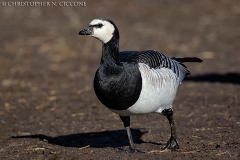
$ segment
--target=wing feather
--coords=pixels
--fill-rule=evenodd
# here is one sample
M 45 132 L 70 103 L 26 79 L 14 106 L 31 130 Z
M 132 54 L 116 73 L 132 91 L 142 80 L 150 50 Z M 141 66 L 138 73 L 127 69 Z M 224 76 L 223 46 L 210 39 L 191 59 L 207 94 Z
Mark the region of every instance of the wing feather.
M 180 81 L 180 82 L 184 79 L 185 75 L 187 75 L 191 73 L 187 70 L 186 66 L 179 62 L 175 59 L 170 58 L 166 56 L 160 52 L 153 50 L 146 50 L 144 51 L 123 51 L 119 53 L 119 57 L 121 62 L 127 62 L 131 63 L 133 62 L 138 63 L 142 63 L 146 64 L 151 68 L 158 69 L 162 68 L 166 68 L 170 69 L 176 74 Z

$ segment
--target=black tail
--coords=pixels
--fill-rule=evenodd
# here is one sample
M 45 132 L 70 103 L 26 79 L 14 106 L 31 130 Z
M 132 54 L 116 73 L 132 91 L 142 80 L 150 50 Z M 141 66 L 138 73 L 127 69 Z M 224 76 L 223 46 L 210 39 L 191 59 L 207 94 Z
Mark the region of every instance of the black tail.
M 170 59 L 173 59 L 181 63 L 188 62 L 196 62 L 200 63 L 204 61 L 200 59 L 195 57 L 191 57 L 177 58 L 173 57 Z

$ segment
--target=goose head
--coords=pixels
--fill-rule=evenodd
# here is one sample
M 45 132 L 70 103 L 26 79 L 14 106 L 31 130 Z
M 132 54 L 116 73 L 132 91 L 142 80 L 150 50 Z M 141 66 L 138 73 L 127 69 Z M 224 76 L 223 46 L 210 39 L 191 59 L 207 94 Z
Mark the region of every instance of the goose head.
M 90 23 L 87 27 L 79 32 L 79 35 L 86 35 L 94 37 L 98 39 L 104 43 L 108 43 L 114 36 L 118 38 L 119 40 L 119 35 L 118 30 L 116 26 L 111 20 L 104 18 L 98 18 L 100 19 L 95 19 L 92 21 Z

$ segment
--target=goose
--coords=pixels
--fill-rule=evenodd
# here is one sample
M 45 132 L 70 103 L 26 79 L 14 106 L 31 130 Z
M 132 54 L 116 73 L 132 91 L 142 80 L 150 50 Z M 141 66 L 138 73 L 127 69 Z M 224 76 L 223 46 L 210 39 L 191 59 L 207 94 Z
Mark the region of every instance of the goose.
M 177 138 L 173 115 L 173 102 L 175 98 L 179 84 L 182 82 L 185 76 L 190 74 L 189 70 L 186 67 L 182 62 L 202 62 L 201 59 L 194 57 L 176 58 L 174 57 L 170 58 L 160 52 L 153 50 L 136 51 L 132 50 L 123 51 L 119 52 L 119 32 L 117 27 L 112 20 L 105 18 L 99 18 L 91 21 L 87 27 L 79 32 L 79 35 L 87 35 L 96 38 L 102 42 L 102 55 L 100 65 L 95 74 L 94 81 L 94 91 L 100 102 L 113 112 L 119 115 L 122 122 L 126 130 L 129 142 L 129 152 L 142 152 L 136 148 L 134 144 L 130 129 L 130 115 L 142 115 L 156 112 L 167 117 L 170 125 L 171 133 L 170 138 L 163 149 L 178 150 L 180 146 Z

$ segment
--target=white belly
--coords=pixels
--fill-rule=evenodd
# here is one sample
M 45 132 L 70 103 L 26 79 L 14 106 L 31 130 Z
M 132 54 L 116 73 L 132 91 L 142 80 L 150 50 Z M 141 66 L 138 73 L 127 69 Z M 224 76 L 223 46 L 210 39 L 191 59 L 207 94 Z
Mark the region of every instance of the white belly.
M 145 64 L 141 63 L 139 65 L 139 69 L 141 73 L 142 79 L 142 89 L 139 98 L 136 103 L 127 109 L 125 110 L 115 110 L 111 109 L 111 111 L 123 116 L 127 116 L 135 114 L 146 114 L 150 113 L 155 112 L 161 113 L 163 109 L 172 108 L 172 104 L 176 95 L 178 86 L 180 82 L 179 81 L 175 73 L 171 70 L 166 68 L 156 69 L 152 69 Z

